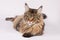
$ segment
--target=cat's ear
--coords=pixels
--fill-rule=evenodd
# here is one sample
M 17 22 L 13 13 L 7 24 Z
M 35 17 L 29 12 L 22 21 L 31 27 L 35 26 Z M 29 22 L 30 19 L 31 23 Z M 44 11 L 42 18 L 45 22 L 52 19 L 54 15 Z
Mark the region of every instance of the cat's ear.
M 43 6 L 40 6 L 38 9 L 38 13 L 41 13 L 42 11 Z
M 25 11 L 28 11 L 29 9 L 29 5 L 28 7 L 27 3 L 25 3 Z

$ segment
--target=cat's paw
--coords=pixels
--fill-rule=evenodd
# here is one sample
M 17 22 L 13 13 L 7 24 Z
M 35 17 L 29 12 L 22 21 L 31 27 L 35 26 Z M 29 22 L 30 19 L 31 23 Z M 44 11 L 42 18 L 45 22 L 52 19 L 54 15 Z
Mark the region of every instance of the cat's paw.
M 27 37 L 28 38 L 34 36 L 30 33 L 25 33 L 24 32 L 23 37 Z

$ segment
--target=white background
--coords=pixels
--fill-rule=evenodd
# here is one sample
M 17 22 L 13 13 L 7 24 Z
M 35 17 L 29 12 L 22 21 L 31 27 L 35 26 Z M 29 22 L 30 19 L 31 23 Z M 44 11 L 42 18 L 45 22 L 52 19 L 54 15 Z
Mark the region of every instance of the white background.
M 60 40 L 60 0 L 0 0 L 0 40 Z M 15 17 L 13 16 L 24 14 L 25 9 L 24 11 L 24 4 L 27 3 L 28 4 L 30 8 L 37 8 L 42 5 L 43 5 L 43 14 L 44 12 L 47 16 L 47 19 L 44 20 L 46 24 L 45 27 L 44 35 L 40 36 L 30 37 L 32 38 L 26 38 L 22 37 L 22 35 L 14 29 L 13 28 L 13 23 L 11 22 L 6 21 L 5 18 L 8 17 Z

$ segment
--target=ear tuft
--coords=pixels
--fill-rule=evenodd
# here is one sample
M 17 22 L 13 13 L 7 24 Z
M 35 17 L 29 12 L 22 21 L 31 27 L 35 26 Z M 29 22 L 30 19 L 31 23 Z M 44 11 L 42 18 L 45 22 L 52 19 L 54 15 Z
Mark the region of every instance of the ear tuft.
M 27 5 L 27 3 L 24 4 Z
M 41 13 L 42 11 L 43 6 L 40 6 L 38 9 L 38 13 Z
M 40 6 L 40 8 L 43 8 L 43 6 Z
M 38 9 L 42 9 L 43 8 L 42 4 Z
M 26 13 L 29 9 L 29 5 L 28 7 L 27 3 L 25 3 L 25 11 Z

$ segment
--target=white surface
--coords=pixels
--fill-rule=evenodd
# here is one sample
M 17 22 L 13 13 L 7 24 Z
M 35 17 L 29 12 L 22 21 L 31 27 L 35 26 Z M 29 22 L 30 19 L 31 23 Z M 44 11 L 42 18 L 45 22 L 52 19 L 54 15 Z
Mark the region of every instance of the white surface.
M 0 40 L 60 40 L 60 0 L 0 0 Z M 44 9 L 43 7 L 43 11 L 48 17 L 45 21 L 46 24 L 45 27 L 44 35 L 42 36 L 37 36 L 29 38 L 23 38 L 21 34 L 13 29 L 13 25 L 12 22 L 9 22 L 5 21 L 6 16 L 7 17 L 10 17 L 23 14 L 24 12 L 24 4 L 25 2 L 29 4 L 28 5 L 32 8 L 37 8 L 41 5 L 43 5 Z

